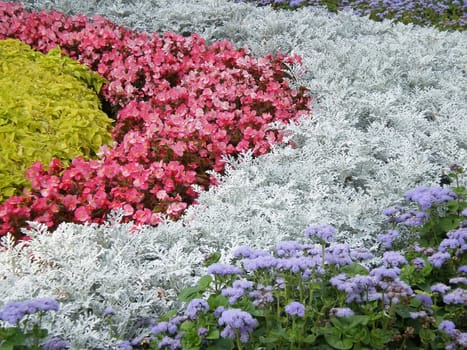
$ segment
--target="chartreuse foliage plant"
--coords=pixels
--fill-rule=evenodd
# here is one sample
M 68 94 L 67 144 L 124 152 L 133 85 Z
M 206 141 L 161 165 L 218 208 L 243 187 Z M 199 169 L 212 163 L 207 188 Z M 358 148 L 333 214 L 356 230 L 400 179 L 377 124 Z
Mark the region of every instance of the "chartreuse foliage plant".
M 215 182 L 214 177 L 208 174 L 209 169 L 222 173 L 225 163 L 224 156 L 251 150 L 255 156 L 267 153 L 283 136 L 278 128 L 270 124 L 276 122 L 286 124 L 309 112 L 311 98 L 303 87 L 291 88 L 287 67 L 300 62 L 300 56 L 279 54 L 256 58 L 252 56 L 246 47 L 238 49 L 226 40 L 207 45 L 202 37 L 196 34 L 186 37 L 173 33 L 166 33 L 162 36 L 132 31 L 100 17 L 68 16 L 55 11 L 36 13 L 25 11 L 20 5 L 0 2 L 0 13 L 4 19 L 0 26 L 0 38 L 17 38 L 45 52 L 58 45 L 68 54 L 107 78 L 102 94 L 109 111 L 117 118 L 112 133 L 114 142 L 112 147 L 102 147 L 99 159 L 87 160 L 80 157 L 73 159 L 70 165 L 55 159 L 46 168 L 43 162 L 35 162 L 26 172 L 27 179 L 31 181 L 30 191 L 21 196 L 12 196 L 0 206 L 0 236 L 12 231 L 18 239 L 22 236 L 20 230 L 29 219 L 44 223 L 50 228 L 55 228 L 60 222 L 88 222 L 103 223 L 112 209 L 123 208 L 126 220 L 132 220 L 139 224 L 159 224 L 165 215 L 176 220 L 199 195 L 191 186 L 197 185 L 204 189 Z M 92 128 L 84 125 L 86 132 L 92 132 Z
M 332 225 L 309 226 L 305 231 L 306 241 L 283 241 L 278 243 L 273 253 L 244 246 L 236 249 L 230 264 L 219 263 L 220 254 L 213 254 L 208 261 L 208 274 L 199 280 L 197 286 L 185 289 L 179 295 L 180 300 L 188 303 L 183 313 L 170 312 L 151 328 L 150 332 L 143 342 L 149 346 L 138 345 L 134 342 L 121 342 L 119 348 L 182 349 L 378 349 L 458 349 L 467 347 L 467 253 L 467 190 L 457 182 L 464 171 L 460 166 L 452 165 L 452 172 L 443 181 L 455 183 L 452 188 L 421 186 L 407 192 L 405 205 L 398 205 L 384 210 L 390 229 L 379 237 L 381 242 L 388 250 L 383 254 L 380 265 L 368 261 L 374 257 L 367 250 L 333 242 L 336 230 Z M 404 245 L 404 249 L 394 250 L 397 245 Z
M 411 1 L 381 0 L 377 1 L 359 0 L 234 0 L 237 2 L 251 2 L 256 3 L 261 6 L 269 5 L 276 9 L 283 9 L 292 10 L 307 7 L 323 7 L 332 12 L 347 10 L 352 11 L 355 15 L 364 16 L 368 16 L 371 20 L 379 21 L 387 19 L 406 24 L 411 23 L 425 26 L 428 25 L 436 27 L 442 30 L 457 30 L 462 31 L 467 29 L 467 2 L 462 0 L 445 1 L 433 0 L 417 0 Z
M 101 105 L 98 95 L 105 81 L 96 73 L 66 56 L 57 48 L 51 50 L 46 54 L 35 51 L 27 45 L 17 40 L 0 40 L 0 137 L 2 141 L 0 145 L 0 201 L 20 192 L 28 183 L 24 173 L 36 160 L 47 164 L 55 157 L 61 159 L 65 164 L 69 164 L 71 159 L 81 155 L 86 158 L 95 157 L 101 145 L 111 142 L 110 131 L 112 120 L 100 109 Z

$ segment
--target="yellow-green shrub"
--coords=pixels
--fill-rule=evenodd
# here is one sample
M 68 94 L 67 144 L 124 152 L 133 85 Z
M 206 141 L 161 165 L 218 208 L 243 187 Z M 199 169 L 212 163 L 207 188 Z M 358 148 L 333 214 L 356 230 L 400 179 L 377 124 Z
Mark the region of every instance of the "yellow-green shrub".
M 112 139 L 109 131 L 112 121 L 102 110 L 98 94 L 105 80 L 96 73 L 67 57 L 57 47 L 45 55 L 32 49 L 27 45 L 19 41 L 9 39 L 0 41 L 0 202 L 17 193 L 28 184 L 23 173 L 34 161 L 40 161 L 47 165 L 53 157 L 58 157 L 66 164 L 75 157 L 80 156 L 87 158 L 94 157 L 100 146 L 105 143 L 110 143 Z

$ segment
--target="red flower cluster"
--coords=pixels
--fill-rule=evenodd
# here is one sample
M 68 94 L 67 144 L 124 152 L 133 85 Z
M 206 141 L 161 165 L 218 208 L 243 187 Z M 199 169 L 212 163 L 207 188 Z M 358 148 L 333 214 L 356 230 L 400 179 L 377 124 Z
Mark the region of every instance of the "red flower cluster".
M 24 190 L 24 195 L 11 197 L 0 206 L 0 235 L 12 232 L 20 239 L 19 228 L 26 226 L 25 220 L 39 221 L 52 228 L 63 222 L 102 222 L 112 209 L 123 208 L 126 218 L 137 223 L 154 224 L 160 222 L 162 213 L 176 219 L 189 204 L 194 203 L 197 195 L 190 186 L 194 184 L 206 188 L 215 181 L 205 173 L 211 169 L 221 172 L 224 168 L 223 155 L 232 155 L 252 148 L 255 155 L 265 154 L 274 142 L 280 141 L 281 133 L 268 127 L 269 122 L 295 120 L 310 109 L 310 100 L 304 88 L 294 90 L 289 87 L 284 70 L 286 63 L 301 62 L 298 56 L 269 55 L 263 58 L 253 58 L 246 48 L 235 50 L 230 42 L 222 41 L 208 46 L 199 35 L 194 34 L 187 38 L 173 33 L 166 33 L 163 37 L 128 30 L 100 17 L 89 19 L 83 16 L 68 17 L 58 12 L 29 13 L 17 4 L 0 2 L 0 39 L 16 38 L 44 52 L 58 45 L 69 55 L 98 72 L 108 80 L 102 91 L 103 99 L 108 103 L 116 121 L 112 134 L 115 140 L 113 147 L 102 147 L 100 159 L 87 161 L 77 157 L 67 169 L 54 159 L 46 170 L 41 163 L 36 163 L 26 172 L 32 188 Z

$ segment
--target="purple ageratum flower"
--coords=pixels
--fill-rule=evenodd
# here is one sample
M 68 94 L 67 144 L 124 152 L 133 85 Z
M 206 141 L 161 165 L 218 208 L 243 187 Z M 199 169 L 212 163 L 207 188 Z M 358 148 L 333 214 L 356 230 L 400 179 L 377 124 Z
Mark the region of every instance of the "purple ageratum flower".
M 309 269 L 306 269 L 301 275 L 302 280 L 304 281 L 308 281 L 312 275 L 313 273 L 313 271 Z M 315 278 L 314 277 L 314 281 L 316 281 L 319 279 Z
M 445 252 L 451 249 L 453 250 L 461 246 L 461 244 L 457 239 L 453 239 L 448 238 L 444 239 L 443 239 L 440 244 L 438 250 L 441 252 Z
M 458 197 L 452 190 L 448 188 L 436 187 L 427 187 L 421 186 L 406 192 L 406 200 L 415 202 L 419 205 L 422 210 L 426 210 L 430 208 L 434 205 L 438 205 L 443 203 L 448 202 Z
M 447 234 L 447 237 L 452 239 L 456 239 L 460 241 L 462 242 L 460 243 L 465 243 L 461 241 L 463 241 L 467 240 L 467 228 L 460 228 L 458 229 L 449 231 Z
M 228 264 L 215 263 L 215 264 L 210 265 L 207 270 L 208 273 L 211 274 L 218 276 L 236 275 L 240 275 L 243 271 L 241 269 L 235 266 Z
M 428 316 L 426 312 L 427 311 L 419 311 L 417 312 L 410 312 L 410 316 L 412 319 L 423 318 L 424 318 Z
M 434 293 L 439 293 L 443 295 L 452 288 L 442 283 L 438 283 L 432 286 L 431 287 L 431 291 Z
M 432 255 L 433 256 L 428 257 L 429 262 L 434 266 L 438 268 L 440 268 L 447 260 L 451 258 L 451 256 L 449 253 L 445 252 L 438 252 Z
M 348 277 L 347 276 L 345 273 L 341 273 L 339 274 L 334 276 L 329 279 L 329 282 L 335 287 L 339 290 L 345 290 L 340 288 L 344 287 L 343 286 L 345 282 L 347 282 Z
M 450 231 L 447 234 L 448 239 L 450 239 L 457 240 L 459 248 L 456 252 L 456 255 L 460 254 L 467 250 L 467 227 L 463 227 L 456 230 Z
M 326 224 L 322 225 L 309 226 L 305 231 L 305 235 L 308 239 L 312 236 L 318 237 L 320 240 L 325 242 L 326 243 L 330 243 L 333 239 L 336 232 L 336 230 L 333 226 Z
M 104 309 L 102 316 L 102 317 L 106 318 L 104 317 L 110 316 L 115 314 L 114 310 L 110 307 L 108 307 Z
M 253 298 L 253 305 L 256 306 L 264 306 L 268 304 L 273 302 L 274 300 L 273 293 L 272 295 L 273 287 L 271 286 L 264 286 L 260 284 L 261 285 L 258 285 L 256 290 L 251 291 L 249 294 L 250 297 Z
M 291 271 L 292 273 L 296 273 L 305 271 L 309 269 L 321 265 L 321 260 L 317 257 L 300 256 L 302 257 L 293 257 L 282 259 L 278 259 L 277 268 L 283 270 L 287 271 Z
M 382 300 L 383 296 L 384 295 L 380 292 L 377 292 L 376 289 L 375 289 L 368 291 L 368 298 L 367 296 L 368 301 L 371 301 Z
M 350 251 L 350 255 L 352 260 L 366 260 L 371 259 L 374 257 L 367 249 L 363 248 L 355 248 Z
M 175 316 L 168 322 L 165 321 L 154 324 L 151 329 L 151 333 L 155 335 L 162 333 L 167 332 L 171 335 L 174 335 L 178 330 L 178 325 L 183 321 L 187 319 L 187 316 L 183 317 Z
M 393 206 L 383 210 L 383 215 L 388 216 L 397 216 L 401 214 L 403 210 L 403 207 L 400 205 L 397 205 Z
M 26 303 L 20 301 L 18 302 L 11 302 L 5 305 L 0 311 L 0 319 L 7 322 L 11 324 L 16 324 L 25 316 L 31 313 Z
M 421 270 L 426 264 L 424 259 L 420 258 L 416 258 L 412 260 L 412 263 L 417 270 Z
M 46 350 L 59 350 L 68 349 L 70 348 L 70 344 L 69 342 L 58 337 L 53 337 L 49 339 L 43 344 L 43 349 Z
M 236 258 L 249 258 L 251 259 L 256 258 L 262 256 L 269 256 L 271 255 L 267 252 L 262 250 L 256 250 L 246 246 L 240 246 L 233 251 L 233 256 Z
M 466 284 L 467 286 L 467 278 L 463 277 L 454 277 L 456 278 L 451 278 L 449 281 L 450 284 Z
M 281 277 L 279 277 L 275 279 L 275 284 L 276 282 L 275 287 L 276 287 L 280 289 L 284 289 L 285 287 L 285 279 Z
M 389 249 L 392 247 L 393 243 L 400 235 L 399 231 L 395 230 L 388 230 L 386 234 L 379 235 L 378 237 L 378 241 L 382 243 L 384 247 L 384 248 Z
M 59 303 L 54 299 L 46 297 L 42 298 L 39 298 L 29 301 L 30 306 L 31 306 L 36 309 L 36 313 L 38 311 L 48 312 L 49 311 L 58 311 L 59 309 Z
M 166 349 L 175 350 L 182 349 L 180 339 L 176 339 L 166 336 L 162 338 L 162 339 L 158 344 L 158 349 Z
M 467 265 L 464 265 L 460 266 L 457 270 L 458 273 L 467 273 Z
M 198 329 L 197 334 L 202 337 L 204 337 L 208 335 L 208 329 L 203 327 L 202 327 Z
M 455 339 L 457 344 L 463 348 L 467 348 L 467 333 L 465 332 L 460 332 L 456 334 L 456 339 Z
M 350 255 L 350 250 L 349 245 L 340 243 L 338 244 L 334 244 L 329 247 L 325 248 L 325 260 L 328 264 L 332 264 L 338 266 L 349 265 L 353 263 L 352 259 Z
M 397 267 L 400 265 L 404 265 L 408 264 L 408 263 L 404 256 L 398 252 L 392 251 L 388 251 L 383 254 L 383 262 L 384 266 L 389 267 Z
M 253 331 L 258 325 L 258 321 L 251 316 L 251 314 L 240 309 L 228 309 L 223 311 L 221 316 L 218 321 L 219 326 L 225 326 L 224 330 L 221 332 L 221 336 L 225 338 L 235 339 L 238 334 L 242 343 L 247 343 L 250 335 Z
M 192 299 L 187 306 L 185 313 L 191 320 L 195 320 L 197 319 L 200 312 L 204 312 L 209 310 L 209 306 L 207 302 L 205 300 L 201 299 Z
M 148 337 L 143 334 L 143 335 L 138 336 L 130 341 L 130 345 L 133 346 L 140 346 L 142 343 L 143 342 L 148 340 Z M 177 335 L 178 337 L 178 334 Z
M 376 282 L 378 282 L 389 279 L 392 280 L 397 280 L 400 273 L 400 269 L 396 268 L 398 267 L 388 268 L 383 266 L 372 269 L 369 274 L 369 276 L 374 278 Z
M 413 250 L 418 253 L 425 253 L 426 249 L 425 247 L 421 247 L 416 241 L 412 246 Z
M 425 307 L 429 307 L 433 306 L 433 302 L 430 296 L 429 296 L 425 294 L 418 294 L 414 297 L 419 300 L 420 300 Z
M 355 302 L 359 303 L 365 301 L 367 296 L 370 291 L 375 291 L 375 287 L 376 283 L 373 277 L 360 275 L 357 275 L 351 278 L 350 278 L 339 287 L 336 288 L 345 291 L 346 295 L 346 302 L 348 303 Z
M 216 318 L 219 319 L 224 311 L 226 310 L 226 308 L 222 306 L 217 307 L 214 311 L 214 313 L 213 313 Z
M 11 302 L 5 305 L 0 311 L 0 319 L 9 323 L 14 324 L 18 323 L 21 319 L 27 315 L 32 314 L 39 312 L 56 311 L 60 308 L 58 302 L 53 299 L 49 298 L 39 298 L 26 301 L 19 301 Z
M 158 323 L 151 328 L 151 333 L 155 335 L 162 333 L 167 332 L 168 328 L 168 322 L 164 321 Z
M 254 283 L 250 281 L 243 279 L 241 280 L 235 280 L 232 285 L 233 287 L 233 288 L 246 290 L 247 289 L 252 289 L 254 285 Z
M 451 293 L 443 295 L 443 300 L 445 304 L 454 304 L 467 305 L 467 290 L 459 288 L 455 288 Z
M 291 257 L 303 252 L 303 248 L 304 248 L 302 244 L 296 241 L 281 241 L 283 242 L 279 242 L 276 246 L 276 251 L 278 256 L 281 257 Z
M 462 216 L 466 216 L 467 218 L 467 208 L 465 208 L 461 213 Z
M 279 261 L 280 260 L 272 256 L 260 256 L 255 258 L 249 259 L 245 259 L 242 261 L 244 269 L 248 272 L 253 272 L 262 269 L 271 270 L 269 269 L 277 267 Z
M 393 304 L 398 303 L 401 298 L 403 299 L 409 296 L 413 295 L 413 291 L 411 287 L 407 284 L 401 280 L 395 280 L 397 281 L 392 281 L 387 283 L 385 294 L 385 298 L 386 296 L 388 298 L 384 300 L 385 304 L 389 299 Z
M 169 324 L 171 324 L 175 326 L 179 326 L 182 323 L 187 320 L 187 316 L 174 316 L 169 320 Z
M 237 288 L 227 287 L 223 289 L 222 288 L 221 293 L 222 295 L 228 297 L 229 299 L 229 304 L 235 304 L 241 297 L 245 295 L 245 290 L 240 288 Z
M 439 330 L 451 336 L 455 334 L 456 330 L 456 326 L 452 321 L 448 320 L 443 320 L 438 327 Z
M 285 307 L 285 311 L 288 315 L 293 316 L 297 316 L 303 318 L 305 313 L 305 306 L 298 302 L 291 302 Z
M 455 344 L 457 343 L 451 342 L 446 344 L 444 349 L 447 350 L 458 350 L 458 346 Z
M 132 350 L 133 348 L 133 347 L 129 341 L 122 341 L 116 344 L 117 349 L 126 350 Z
M 396 222 L 403 225 L 411 227 L 419 227 L 424 225 L 429 218 L 428 214 L 421 211 L 411 210 L 401 215 L 395 219 L 395 223 Z
M 305 256 L 316 256 L 321 257 L 322 251 L 322 246 L 318 244 L 304 244 L 303 247 Z
M 301 5 L 305 0 L 288 0 L 290 1 L 289 4 L 290 7 L 297 7 Z M 273 2 L 269 0 L 268 3 L 269 3 Z
M 355 315 L 354 311 L 352 309 L 344 307 L 345 308 L 332 308 L 329 312 L 329 316 L 342 317 L 350 317 Z

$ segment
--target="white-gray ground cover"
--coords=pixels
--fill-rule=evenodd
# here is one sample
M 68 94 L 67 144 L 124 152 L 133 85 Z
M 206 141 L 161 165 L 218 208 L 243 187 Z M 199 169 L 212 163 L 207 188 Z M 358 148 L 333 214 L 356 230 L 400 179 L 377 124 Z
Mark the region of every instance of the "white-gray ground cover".
M 278 51 L 298 53 L 303 59 L 304 69 L 293 67 L 298 83 L 307 86 L 315 97 L 313 113 L 296 126 L 289 126 L 287 133 L 297 147 L 276 147 L 272 153 L 256 159 L 246 155 L 239 161 L 232 160 L 221 185 L 200 195 L 200 205 L 190 208 L 181 221 L 168 223 L 155 228 L 143 227 L 139 233 L 131 232 L 131 225 L 84 226 L 64 223 L 52 234 L 35 232 L 29 248 L 16 255 L 15 250 L 0 253 L 0 298 L 3 302 L 40 296 L 57 297 L 62 303 L 62 310 L 44 321 L 53 334 L 60 334 L 71 340 L 75 348 L 91 348 L 90 344 L 104 346 L 111 345 L 110 333 L 101 316 L 105 306 L 116 309 L 114 324 L 119 335 L 130 336 L 138 329 L 137 318 L 155 316 L 172 306 L 177 290 L 191 283 L 202 270 L 202 259 L 211 252 L 219 249 L 227 260 L 232 247 L 245 245 L 267 248 L 284 239 L 301 238 L 308 224 L 331 223 L 339 229 L 338 240 L 377 250 L 376 235 L 381 232 L 383 221 L 381 210 L 401 199 L 406 191 L 418 185 L 433 185 L 437 183 L 442 169 L 455 162 L 465 165 L 467 158 L 467 32 L 440 32 L 434 29 L 375 22 L 346 14 L 333 15 L 320 10 L 280 11 L 217 0 L 183 1 L 88 1 L 30 1 L 30 8 L 52 8 L 69 13 L 101 14 L 129 27 L 150 32 L 156 31 L 197 32 L 208 40 L 230 39 L 238 46 L 247 45 L 256 56 Z M 32 261 L 27 257 L 30 250 L 39 258 Z

